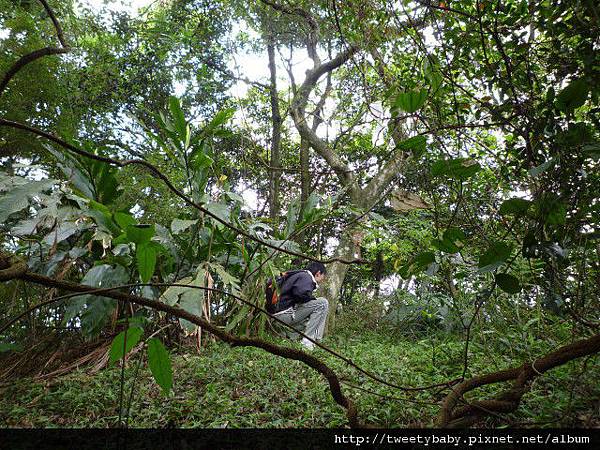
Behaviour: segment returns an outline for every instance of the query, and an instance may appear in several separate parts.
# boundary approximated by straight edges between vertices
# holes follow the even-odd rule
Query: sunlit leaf
[[[394,106],[408,113],[413,113],[420,109],[426,101],[428,93],[427,89],[422,89],[418,90],[413,90],[399,93],[396,98],[394,102]]]
[[[477,173],[481,168],[480,164],[476,161],[468,158],[454,158],[456,159],[444,160],[439,160],[433,163],[431,170],[432,176],[445,176],[463,180],[471,177]]]
[[[140,245],[149,242],[153,236],[155,231],[154,225],[128,225],[126,228],[126,234],[129,240],[134,243]]]

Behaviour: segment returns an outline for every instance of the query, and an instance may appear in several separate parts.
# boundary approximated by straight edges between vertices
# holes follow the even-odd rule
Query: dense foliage
[[[146,394],[154,399],[143,362],[168,399],[169,422],[180,426],[343,426],[345,418],[336,408],[322,415],[299,406],[332,401],[313,385],[318,375],[301,366],[286,367],[285,387],[273,380],[272,391],[280,394],[243,395],[263,373],[284,370],[275,355],[292,357],[263,344],[295,347],[277,337],[278,325],[261,311],[265,279],[310,259],[328,262],[328,279],[322,292],[330,301],[327,347],[355,361],[352,367],[322,349],[315,355],[356,386],[367,379],[370,391],[356,400],[360,420],[384,426],[470,426],[490,414],[487,425],[598,425],[600,8],[591,1],[158,1],[134,17],[71,3],[0,0],[0,271],[26,261],[27,272],[0,278],[0,373],[8,394],[23,401],[2,405],[5,425],[113,425],[130,416],[132,425],[151,426],[166,419],[142,414]],[[82,362],[107,369],[94,377],[99,386],[109,386],[115,417],[97,416],[90,408],[79,420],[59,410],[62,422],[35,420],[19,409],[46,396],[35,380],[12,384],[21,375],[44,377],[66,373]],[[193,411],[201,407],[181,390],[197,378],[203,384],[203,410],[218,412],[240,401],[242,419],[226,416],[215,420]],[[263,413],[274,408],[294,408],[264,400],[302,391],[296,406],[312,416]],[[472,393],[463,381],[514,367],[515,377],[494,379]],[[90,399],[68,397],[75,382],[89,376],[78,372],[51,391],[84,406]],[[70,294],[67,283],[113,289],[131,297],[107,297],[104,292]],[[234,352],[211,342],[212,336],[261,348]],[[249,378],[233,376],[251,363],[260,369]],[[405,408],[397,396],[406,396],[427,406]],[[133,302],[134,295],[168,306],[158,308]],[[459,404],[447,383],[454,383],[461,391]],[[335,402],[352,411],[330,386]],[[145,385],[132,404],[135,384]],[[208,354],[188,361],[194,349]],[[39,48],[55,49],[37,58]]]

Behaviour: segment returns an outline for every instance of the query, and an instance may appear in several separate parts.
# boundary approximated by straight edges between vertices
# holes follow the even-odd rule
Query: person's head
[[[326,273],[326,269],[324,264],[323,263],[312,261],[314,262],[309,263],[306,269],[307,270],[311,272],[315,278],[315,280],[319,283],[324,280]]]

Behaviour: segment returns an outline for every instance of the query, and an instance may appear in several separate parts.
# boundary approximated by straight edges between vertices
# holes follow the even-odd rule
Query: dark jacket
[[[289,276],[281,287],[280,298],[279,303],[280,301],[279,311],[282,311],[290,307],[300,303],[305,303],[315,299],[313,292],[316,288],[316,284],[313,280],[313,278],[309,272],[304,270],[295,273]]]

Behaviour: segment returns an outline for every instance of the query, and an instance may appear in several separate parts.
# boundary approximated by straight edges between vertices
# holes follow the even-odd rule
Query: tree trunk
[[[270,97],[272,117],[272,130],[270,168],[270,193],[269,197],[270,205],[270,217],[276,225],[280,209],[279,197],[281,173],[279,167],[281,166],[280,147],[282,119],[280,112],[276,79],[275,47],[271,38],[269,38],[269,42],[267,46],[270,76]]]
[[[349,265],[338,262],[335,262],[327,266],[327,278],[321,291],[329,302],[329,310],[327,328],[327,332],[333,331],[335,327],[335,314],[340,298],[340,293]],[[351,236],[352,230],[345,230],[341,236],[339,244],[335,252],[335,257],[347,259],[352,259],[356,257],[358,249]]]

